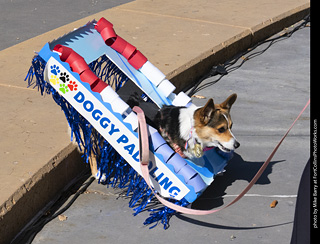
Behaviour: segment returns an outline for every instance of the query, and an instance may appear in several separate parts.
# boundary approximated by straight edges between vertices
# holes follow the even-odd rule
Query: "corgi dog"
[[[237,94],[231,94],[222,104],[215,104],[213,99],[209,99],[204,107],[197,107],[194,105],[187,107],[163,106],[159,111],[155,117],[154,122],[162,136],[169,144],[173,149],[183,157],[191,158],[194,157],[203,157],[203,151],[213,147],[217,147],[224,152],[231,152],[240,146],[240,144],[236,139],[231,130],[233,124],[231,119],[230,112],[231,107],[237,98]]]

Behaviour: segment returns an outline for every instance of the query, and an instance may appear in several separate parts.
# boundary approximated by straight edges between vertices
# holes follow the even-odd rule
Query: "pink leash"
[[[160,196],[156,193],[154,191],[150,184],[148,164],[149,164],[149,149],[148,134],[146,122],[144,113],[142,109],[138,107],[134,107],[133,111],[137,113],[139,125],[138,130],[139,135],[140,155],[140,164],[143,177],[149,187],[153,192],[157,199],[164,205],[168,207],[181,213],[195,215],[206,215],[218,212],[232,205],[238,201],[249,191],[259,178],[267,167],[270,162],[278,149],[296,122],[300,117],[310,103],[310,98],[307,103],[290,127],[276,146],[270,155],[253,178],[246,188],[231,202],[225,206],[221,208],[212,210],[198,210],[182,207],[166,200]]]

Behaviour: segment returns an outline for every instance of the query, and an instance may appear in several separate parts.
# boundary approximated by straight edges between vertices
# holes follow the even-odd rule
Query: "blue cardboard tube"
[[[168,144],[164,144],[159,147],[158,148],[156,151],[156,152],[161,154],[163,157],[166,163],[170,157],[174,154],[174,152]]]
[[[157,132],[154,133],[149,136],[150,145],[152,145],[154,150],[156,151],[158,148],[164,144],[166,144],[166,142],[161,135]]]
[[[179,154],[175,153],[169,160],[167,163],[173,166],[176,173],[178,173],[181,169],[183,167],[188,163],[182,158],[181,157]]]
[[[177,174],[181,175],[183,176],[186,183],[190,181],[189,180],[197,174],[197,172],[191,167],[187,164],[185,166],[181,168],[179,172]]]
[[[195,192],[197,193],[201,191],[207,187],[206,183],[204,182],[199,174],[196,174],[195,176],[190,179],[186,183],[194,187]]]

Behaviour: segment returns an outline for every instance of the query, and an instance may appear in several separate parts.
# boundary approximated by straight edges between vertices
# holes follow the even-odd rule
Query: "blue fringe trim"
[[[163,225],[165,230],[169,228],[170,227],[169,222],[172,216],[176,214],[176,211],[165,206],[156,209],[152,209],[148,211],[152,213],[150,213],[150,217],[149,217],[145,220],[144,225],[149,225],[154,223],[156,223],[152,226],[148,228],[151,229],[155,227],[159,224],[159,222]],[[179,205],[185,207],[189,205],[189,204],[190,203],[183,199],[180,201],[169,199],[168,201],[175,203],[177,205]]]
[[[71,129],[71,139],[76,141],[80,150],[83,152],[84,161],[88,164],[90,155],[94,154],[96,158],[97,163],[100,174],[99,182],[116,188],[126,189],[126,196],[130,197],[129,205],[134,211],[134,216],[147,209],[148,204],[155,201],[154,195],[144,180],[117,152],[95,129],[87,120],[83,117],[61,96],[56,91],[49,83],[44,80],[44,71],[46,63],[38,54],[32,59],[32,64],[25,79],[28,81],[28,87],[38,88],[42,95],[51,94],[54,100],[61,108],[65,115]],[[128,77],[114,64],[105,55],[89,64],[89,66],[96,75],[101,79],[106,82],[117,90],[128,80]],[[169,228],[169,220],[177,212],[167,207],[160,207],[158,208],[149,209],[150,215],[144,222],[145,225],[155,224],[149,228],[152,229],[160,223],[164,225],[164,229]],[[185,206],[189,204],[186,200],[177,201],[173,199],[169,200],[181,206]],[[103,181],[100,179],[104,177]]]

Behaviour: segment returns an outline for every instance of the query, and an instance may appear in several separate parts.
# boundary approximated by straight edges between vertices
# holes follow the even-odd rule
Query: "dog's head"
[[[199,141],[203,147],[219,147],[222,151],[227,152],[234,150],[240,146],[240,143],[236,139],[231,130],[233,124],[231,119],[230,112],[231,107],[236,100],[237,96],[236,94],[231,94],[222,104],[214,104],[213,99],[209,99],[205,106],[196,110],[194,114],[195,125],[194,125]]]

